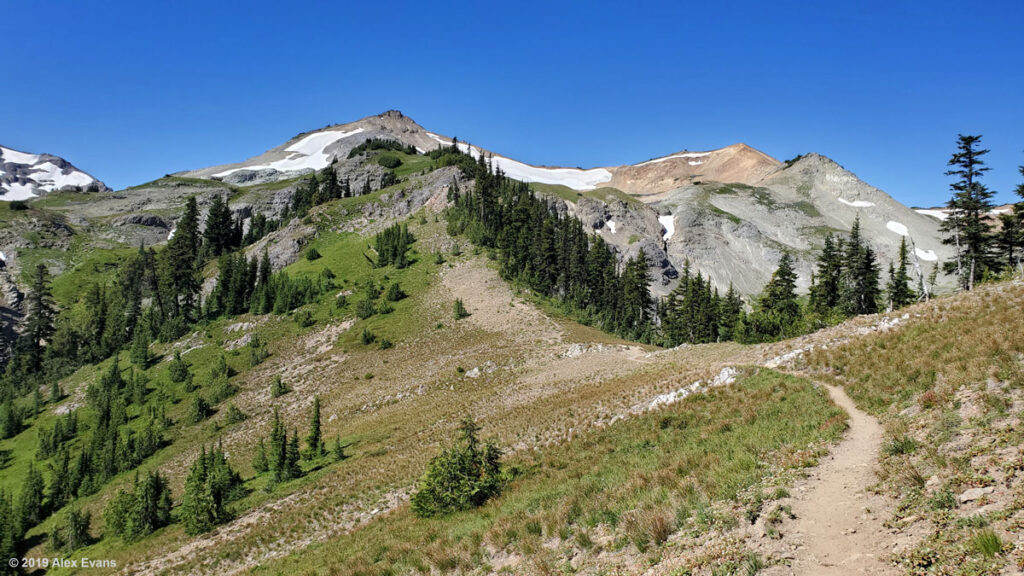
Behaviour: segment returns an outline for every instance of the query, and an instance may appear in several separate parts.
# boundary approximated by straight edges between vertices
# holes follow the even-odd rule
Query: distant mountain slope
[[[742,143],[711,151],[684,151],[630,165],[586,169],[532,166],[461,141],[459,147],[477,158],[482,153],[507,175],[532,184],[539,192],[550,194],[565,202],[567,212],[576,216],[627,257],[645,251],[657,294],[669,291],[687,261],[725,291],[731,282],[746,295],[758,292],[773,272],[783,252],[790,252],[796,259],[802,289],[809,285],[816,254],[826,233],[846,234],[859,214],[865,237],[880,258],[883,276],[889,261],[897,257],[899,242],[905,236],[912,248],[915,276],[924,279],[936,263],[951,256],[950,249],[941,243],[937,220],[903,205],[884,192],[864,182],[832,160],[814,153],[784,162]],[[285,180],[324,168],[336,159],[345,160],[351,150],[369,138],[391,139],[424,151],[452,143],[453,138],[429,131],[396,110],[302,134],[261,155],[239,163],[180,173],[179,176],[220,180],[233,185],[247,185]]]
[[[48,154],[31,154],[0,146],[0,200],[22,200],[42,195],[56,190],[71,189],[98,191],[108,189],[103,183],[90,175],[80,170],[62,158]]]

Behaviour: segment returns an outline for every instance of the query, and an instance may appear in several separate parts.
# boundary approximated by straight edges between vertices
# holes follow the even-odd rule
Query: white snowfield
[[[25,153],[9,149],[4,147],[0,147],[0,156],[2,156],[4,162],[9,163],[32,165],[39,161],[40,157],[39,155]]]
[[[308,135],[284,150],[291,153],[286,158],[261,165],[248,165],[214,174],[215,177],[223,177],[242,170],[257,170],[272,169],[282,172],[297,171],[309,169],[316,171],[326,168],[331,162],[331,155],[325,152],[326,148],[338,141],[355,135],[364,131],[363,127],[350,131],[323,131]]]
[[[938,260],[936,253],[932,250],[923,250],[919,248],[915,248],[915,255],[922,260],[933,262]]]
[[[934,217],[940,220],[945,220],[948,218],[948,214],[945,211],[936,209],[917,209],[916,212],[925,215]]]
[[[857,200],[855,201],[850,201],[846,199],[842,198],[837,198],[840,202],[849,206],[858,208],[871,207],[876,206],[873,202]]]
[[[574,190],[593,190],[600,184],[610,181],[612,175],[607,169],[597,168],[584,170],[576,168],[556,168],[536,167],[503,157],[494,155],[491,161],[509,177],[525,182],[532,182],[556,185],[563,185]],[[475,158],[480,157],[481,149],[459,142],[459,149]],[[436,134],[427,132],[429,136],[436,141],[447,146],[451,146],[451,141],[441,137]]]
[[[908,236],[909,232],[908,228],[904,224],[894,221],[888,221],[886,225],[889,230],[893,232],[902,236]]]
[[[26,153],[0,147],[0,162],[26,165],[30,167],[27,177],[35,183],[13,183],[6,186],[6,193],[0,193],[5,200],[23,200],[36,197],[39,190],[50,192],[68,186],[75,186],[84,187],[94,182],[93,178],[78,170],[72,170],[69,174],[64,174],[61,168],[49,161],[38,164],[43,156]]]
[[[63,174],[59,167],[50,162],[46,162],[33,167],[37,172],[32,173],[31,177],[35,180],[40,183],[40,187],[48,191],[62,188],[66,186],[76,186],[83,187],[87,186],[95,180],[86,174],[79,171],[73,171],[68,174]]]
[[[36,197],[35,188],[30,184],[15,183],[7,185],[7,192],[2,194],[2,198],[7,201],[20,200],[25,200]]]
[[[710,155],[710,152],[685,152],[677,154],[650,160],[634,165],[637,166],[641,166],[663,162],[674,159],[685,159],[702,158]],[[688,165],[698,165],[704,163],[701,161],[690,161]]]
[[[610,228],[611,233],[615,234],[616,232],[616,228],[617,224],[614,221],[610,220],[606,223],[609,230]]]
[[[675,231],[674,218],[672,215],[664,215],[657,217],[659,221],[665,229],[666,231],[663,236],[663,240],[668,240],[673,236]]]

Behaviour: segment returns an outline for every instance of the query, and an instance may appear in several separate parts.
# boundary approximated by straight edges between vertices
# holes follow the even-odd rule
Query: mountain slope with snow
[[[74,166],[62,158],[48,154],[31,154],[0,146],[0,200],[10,201],[15,200],[25,200],[58,190],[100,191],[108,189],[102,182]]]
[[[815,257],[826,233],[845,234],[859,216],[864,237],[878,255],[883,272],[897,255],[900,241],[907,238],[917,276],[925,277],[933,265],[950,257],[950,248],[942,244],[938,220],[902,205],[884,192],[867,184],[824,155],[809,154],[784,162],[742,143],[707,151],[686,150],[635,164],[584,169],[530,165],[461,140],[458,148],[477,159],[482,155],[506,175],[536,185],[541,192],[557,191],[568,213],[576,216],[627,258],[643,250],[649,261],[655,293],[665,293],[673,287],[679,271],[687,261],[724,291],[732,282],[741,293],[754,294],[766,283],[784,251],[793,255],[800,275],[799,286],[808,287]],[[261,155],[239,163],[186,172],[179,175],[223,181],[228,184],[247,185],[279,181],[320,170],[336,160],[341,171],[350,151],[370,138],[394,140],[423,152],[453,143],[453,138],[429,131],[396,110],[302,134]]]

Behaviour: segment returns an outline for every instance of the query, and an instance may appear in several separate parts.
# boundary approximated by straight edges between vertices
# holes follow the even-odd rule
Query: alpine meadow
[[[14,6],[7,17],[9,105],[0,109],[0,481],[0,575],[304,575],[1007,576],[1024,574],[1024,134],[1019,108],[1021,51],[1007,40],[1024,13],[1015,3],[878,6],[865,10],[740,2],[729,16],[707,6],[509,5],[494,9],[422,5],[285,7],[256,2],[244,12],[211,5],[120,5]],[[346,121],[284,136],[330,115]],[[969,32],[981,61],[953,40]]]

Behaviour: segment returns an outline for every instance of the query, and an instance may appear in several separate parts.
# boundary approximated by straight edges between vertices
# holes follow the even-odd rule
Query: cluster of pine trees
[[[157,471],[148,473],[141,482],[137,473],[131,490],[119,490],[118,494],[109,502],[104,511],[105,526],[108,534],[119,536],[127,540],[137,540],[172,522],[171,513],[172,499],[168,481]]]
[[[475,187],[462,193],[454,184],[449,193],[452,204],[447,213],[449,234],[464,234],[477,245],[497,250],[501,273],[508,280],[526,285],[534,292],[561,302],[566,309],[584,322],[596,324],[606,330],[634,340],[653,341],[653,301],[650,295],[646,257],[643,252],[620,267],[614,254],[601,238],[586,233],[577,218],[559,216],[548,201],[537,197],[525,183],[505,177],[500,170],[494,171],[483,156],[474,161],[454,145],[443,149],[438,159],[451,159],[452,164],[471,170],[469,175],[475,179]],[[453,160],[461,156],[470,160]]]
[[[222,198],[214,196],[204,230],[200,230],[198,208],[194,198],[189,198],[173,236],[161,252],[142,247],[122,264],[111,283],[94,283],[87,288],[80,302],[59,314],[52,298],[48,273],[42,264],[35,269],[27,296],[27,319],[23,335],[16,340],[12,356],[0,381],[0,400],[24,394],[41,385],[49,385],[83,365],[100,362],[130,345],[141,350],[154,340],[171,341],[179,337],[204,316],[200,300],[201,269],[209,259],[219,257],[236,263],[243,247],[259,238],[255,235],[276,229],[277,223],[258,216],[252,220],[259,224],[243,236],[241,218],[234,218]],[[225,303],[237,314],[238,298],[228,301],[225,295],[236,296],[238,287],[219,290],[219,299],[211,310],[218,314],[225,313]],[[221,278],[238,282],[241,275],[233,269]]]
[[[717,288],[713,288],[710,278],[705,279],[700,272],[693,276],[688,260],[685,264],[679,283],[669,296],[659,303],[658,315],[661,319],[661,330],[664,345],[673,346],[686,343],[706,343],[733,340],[737,324],[744,313],[742,300],[731,284],[725,296],[720,296]]]
[[[240,475],[231,468],[221,447],[217,446],[208,452],[204,446],[200,455],[193,464],[186,479],[183,499],[180,511],[180,517],[186,532],[193,535],[207,532],[215,526],[225,522],[231,517],[226,505],[246,494]]]
[[[381,150],[401,152],[411,156],[417,155],[418,151],[415,146],[409,145],[405,145],[393,139],[371,138],[365,141],[351,150],[348,155],[350,159],[367,152]]]
[[[321,407],[319,397],[314,397],[309,429],[305,439],[305,450],[300,450],[299,432],[295,429],[289,434],[275,406],[269,438],[259,440],[257,451],[252,463],[254,470],[259,474],[270,472],[272,476],[271,485],[301,477],[304,473],[301,464],[301,460],[312,461],[325,457],[331,452],[337,461],[346,458],[344,447],[336,437],[333,448],[329,450],[322,434],[321,423]],[[276,386],[283,388],[283,384],[276,380]]]
[[[375,251],[378,255],[374,266],[379,267],[393,266],[399,269],[407,267],[410,263],[407,255],[410,248],[415,239],[408,229],[407,225],[397,223],[376,234],[375,239]]]

